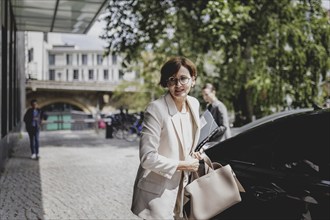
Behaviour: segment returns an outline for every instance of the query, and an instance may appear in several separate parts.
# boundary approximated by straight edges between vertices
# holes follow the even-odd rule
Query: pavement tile
[[[41,159],[31,161],[27,134],[25,134],[14,149],[14,153],[7,163],[4,171],[0,177],[0,220],[44,219],[139,219],[130,212],[131,200],[134,180],[138,165],[138,142],[131,143],[124,140],[112,139],[105,139],[104,130],[97,133],[93,131],[49,131],[40,133],[40,151]]]

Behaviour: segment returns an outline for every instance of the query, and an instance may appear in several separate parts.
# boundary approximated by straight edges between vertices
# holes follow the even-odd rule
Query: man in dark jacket
[[[215,88],[212,84],[208,83],[202,88],[202,95],[204,100],[208,103],[207,108],[210,112],[218,125],[219,126],[225,126],[226,128],[225,132],[223,135],[219,136],[215,136],[213,141],[220,141],[227,139],[231,137],[228,114],[226,106],[219,100],[218,100],[216,96],[216,92]]]
[[[31,103],[31,108],[28,109],[24,116],[24,121],[26,125],[26,129],[29,135],[30,142],[31,154],[32,154],[31,159],[38,159],[39,157],[39,134],[42,120],[44,116],[42,111],[38,107],[37,100],[33,99],[30,103]]]

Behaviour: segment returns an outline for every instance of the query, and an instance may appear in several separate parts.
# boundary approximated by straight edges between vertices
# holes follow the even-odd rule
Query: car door
[[[290,218],[294,219],[299,218],[305,213],[306,201],[308,202],[309,211],[317,217],[330,215],[325,207],[329,207],[329,134],[329,112],[325,114],[303,114],[287,117],[272,121],[243,133],[208,150],[207,153],[211,159],[225,164],[230,163],[239,179],[245,188],[247,192],[242,195],[242,202],[234,207],[221,214],[220,218],[257,219],[277,219]],[[317,166],[319,171],[315,172]]]
[[[242,193],[242,202],[220,214],[217,218],[221,218],[226,219],[230,218],[239,219],[268,219],[272,218],[277,219],[279,218],[277,205],[281,204],[285,195],[282,189],[273,184],[284,178],[284,172],[272,169],[272,165],[273,149],[280,138],[281,125],[277,123],[267,123],[260,126],[256,127],[240,134],[232,138],[222,142],[207,150],[206,152],[212,161],[216,161],[225,164],[229,163],[232,167],[247,193]]]
[[[282,173],[286,177],[282,180],[278,180],[277,184],[287,193],[286,197],[289,199],[288,204],[290,207],[295,206],[303,212],[308,213],[314,219],[329,219],[329,214],[328,207],[330,207],[329,197],[330,181],[330,165],[329,161],[330,149],[330,142],[329,138],[330,130],[330,111],[320,111],[309,114],[302,114],[295,117],[290,117],[283,122],[283,129],[280,133],[279,138],[275,143],[276,147],[273,148],[273,155],[271,165],[272,169]]]

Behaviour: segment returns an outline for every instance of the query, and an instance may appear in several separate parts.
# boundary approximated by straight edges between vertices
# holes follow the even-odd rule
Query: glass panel
[[[102,65],[103,60],[103,56],[98,54],[97,57],[97,63],[98,65]]]
[[[49,80],[55,80],[55,70],[49,70]]]
[[[78,80],[79,79],[78,70],[74,70],[73,73],[73,78],[74,80]]]
[[[78,12],[74,11],[64,11],[58,10],[57,14],[56,15],[56,20],[68,19],[71,20],[79,20],[90,21],[95,15],[95,13],[83,13],[79,11]]]
[[[27,30],[32,31],[47,32],[51,31],[50,30],[50,26],[47,27],[39,26],[26,25],[22,24],[17,24],[17,28],[19,31],[23,31]]]
[[[52,22],[52,21],[48,19],[43,19],[41,22],[40,19],[30,18],[21,18],[17,20],[17,24],[25,25],[30,26],[35,26],[50,27]]]
[[[109,74],[108,70],[104,70],[104,80],[108,80],[109,78]]]
[[[82,63],[83,65],[87,65],[87,55],[86,54],[82,54]]]
[[[68,2],[73,3],[78,1],[82,3],[96,3],[100,4],[104,2],[104,0],[61,0],[61,2]]]
[[[71,54],[68,54],[66,55],[67,65],[72,65],[72,55]]]
[[[55,32],[78,33],[83,33],[87,31],[86,28],[89,27],[96,14],[104,4],[105,0],[60,0],[57,10],[53,30]],[[50,32],[56,3],[55,0],[50,1],[40,0],[20,0],[18,1],[12,1],[14,14],[15,14],[19,30]]]
[[[29,62],[33,61],[34,55],[34,48],[30,48],[28,51],[28,62]]]
[[[112,57],[112,64],[115,65],[117,64],[117,56],[113,54]]]
[[[63,27],[61,28],[66,28],[83,27],[88,27],[86,26],[90,23],[82,21],[68,20],[64,21],[66,20],[61,21],[63,20],[56,20],[54,24],[54,27],[60,28]]]
[[[34,8],[17,8],[14,10],[15,16],[16,17],[29,17],[42,18],[46,18],[44,17],[51,19],[53,18],[54,9]]]
[[[59,5],[58,8],[60,10],[71,10],[85,12],[92,12],[96,13],[99,9],[100,8],[103,1],[98,1],[94,3],[96,4],[91,3],[91,1],[82,1],[84,0],[78,1],[68,1],[62,0]]]
[[[74,30],[70,27],[65,28],[61,27],[54,27],[53,30],[53,32],[66,33],[76,33],[78,34],[83,33],[84,30],[78,29],[74,29]]]
[[[93,70],[89,70],[89,79],[92,80],[94,79],[94,71]]]
[[[48,9],[54,9],[56,4],[56,1],[54,0],[54,1],[36,0],[21,0],[17,1],[11,1],[13,7],[18,8],[16,7],[23,8],[31,8]]]
[[[49,54],[49,65],[55,65],[55,55],[53,54]]]

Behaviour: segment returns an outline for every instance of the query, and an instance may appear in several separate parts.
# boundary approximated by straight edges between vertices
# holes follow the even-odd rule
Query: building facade
[[[0,172],[4,166],[4,162],[7,157],[11,147],[14,144],[19,140],[17,132],[20,130],[22,116],[25,109],[25,68],[24,33],[17,30],[16,25],[16,21],[11,6],[11,2],[8,0],[0,0],[0,22],[1,26],[0,33],[0,82],[1,86],[0,93],[0,132],[1,136],[0,141]]]
[[[103,97],[111,97],[112,93],[121,82],[135,80],[136,76],[134,72],[124,72],[121,67],[123,61],[121,57],[114,54],[105,55],[105,50],[101,40],[95,36],[55,34],[47,34],[35,32],[26,32],[26,45],[27,57],[26,61],[27,93],[27,103],[32,99],[38,99],[40,107],[49,109],[47,105],[61,105],[65,106],[69,105],[72,107],[93,115],[99,112],[106,114],[115,110],[109,102],[105,103]],[[101,101],[93,102],[93,101],[101,99]],[[94,97],[91,101],[91,95]]]
[[[123,74],[120,70],[120,66],[116,55],[103,56],[104,51],[100,50],[84,50],[76,49],[74,45],[54,45],[52,49],[47,50],[48,57],[47,64],[48,62],[46,74],[42,75],[42,80],[50,80],[72,82],[72,81],[81,82],[114,81],[118,81],[123,78]]]
[[[20,139],[20,135],[23,128],[22,119],[26,109],[26,79],[34,77],[33,75],[26,77],[26,66],[25,58],[31,59],[36,56],[37,51],[31,50],[27,50],[26,31],[52,32],[67,33],[86,34],[99,15],[106,5],[107,0],[79,1],[74,0],[56,1],[43,1],[42,5],[39,1],[22,0],[0,0],[0,62],[0,125],[0,174],[4,168],[6,160],[10,154],[11,150]],[[45,66],[36,66],[30,68],[41,69],[33,72],[45,71]],[[36,42],[43,45],[45,38]],[[45,54],[43,54],[40,59],[44,59]],[[43,48],[40,53],[44,52]]]
[[[131,80],[135,78],[135,74],[131,72],[125,74],[121,69],[121,65],[122,61],[121,57],[114,54],[104,55],[105,51],[99,44],[89,45],[82,48],[81,46],[77,45],[71,39],[70,44],[67,43],[65,38],[61,39],[62,35],[54,36],[48,38],[48,34],[37,32],[27,32],[26,34],[27,68],[26,75],[27,79],[38,80],[63,81],[68,82],[118,82],[121,80]],[[100,41],[98,38],[90,36],[75,36],[75,38],[83,42]]]

